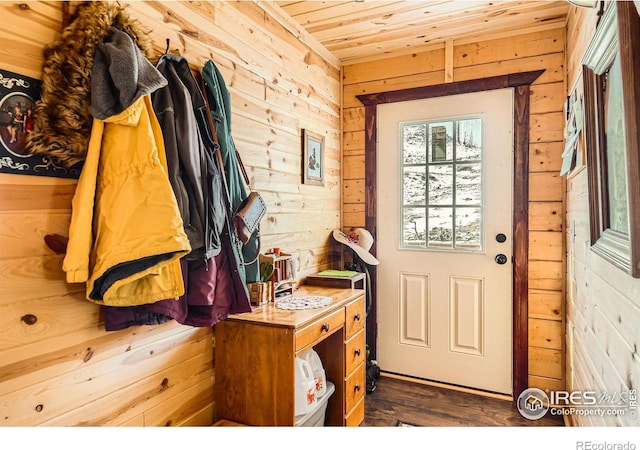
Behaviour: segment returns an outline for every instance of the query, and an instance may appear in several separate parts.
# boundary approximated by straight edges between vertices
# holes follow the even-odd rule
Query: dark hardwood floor
[[[489,397],[393,378],[383,374],[376,382],[376,391],[366,394],[365,405],[365,418],[361,426],[366,427],[389,427],[396,426],[398,420],[419,426],[432,427],[449,426],[458,427],[517,426],[565,426],[562,417],[546,415],[541,419],[532,421],[522,417],[512,401]]]

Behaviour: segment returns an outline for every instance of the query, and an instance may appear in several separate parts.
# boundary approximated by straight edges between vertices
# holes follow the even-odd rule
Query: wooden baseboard
[[[514,400],[512,396],[508,395],[484,391],[465,387],[438,382],[416,378],[382,371],[381,376],[407,381],[430,386],[453,390],[455,391],[467,393],[493,398],[510,401]]]

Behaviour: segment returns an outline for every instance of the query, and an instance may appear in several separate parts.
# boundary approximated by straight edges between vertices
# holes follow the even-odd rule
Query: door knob
[[[496,254],[495,260],[497,264],[502,265],[506,264],[506,263],[508,259],[506,255],[502,254],[498,254],[497,256]]]

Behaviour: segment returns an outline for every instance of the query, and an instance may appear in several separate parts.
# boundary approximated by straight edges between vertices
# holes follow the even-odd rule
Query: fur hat
[[[30,153],[44,155],[55,158],[58,163],[66,167],[70,167],[84,160],[87,152],[93,118],[90,113],[91,72],[97,47],[110,35],[114,27],[128,34],[147,58],[151,56],[152,44],[148,31],[136,20],[130,18],[125,12],[125,8],[115,3],[100,1],[87,1],[79,4],[76,8],[73,20],[63,31],[59,40],[45,48],[41,88],[41,99],[37,102],[33,112],[34,130],[28,135],[27,146]]]

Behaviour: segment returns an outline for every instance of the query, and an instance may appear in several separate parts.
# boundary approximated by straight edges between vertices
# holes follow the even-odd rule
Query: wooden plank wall
[[[523,71],[546,70],[531,87],[530,142],[529,293],[529,385],[533,387],[559,389],[563,387],[563,337],[564,259],[563,230],[564,190],[563,179],[559,176],[560,156],[563,150],[563,104],[565,96],[565,30],[557,27],[529,33],[522,29],[522,34],[473,42],[453,42],[453,55],[448,57],[444,48],[422,53],[345,66],[343,70],[343,150],[344,179],[343,192],[343,227],[365,227],[365,178],[364,174],[365,142],[364,109],[355,95],[444,83],[445,81],[461,81]],[[452,61],[452,66],[446,67],[447,61]]]
[[[590,239],[587,172],[583,166],[568,176],[567,185],[567,228],[565,236],[567,251],[567,327],[566,331],[567,353],[566,366],[568,390],[618,393],[640,388],[640,361],[638,350],[640,342],[640,279],[634,279],[590,250]],[[583,9],[572,7],[569,12],[567,29],[568,43],[567,49],[568,89],[572,88],[581,74],[581,61],[596,29],[597,10]],[[638,426],[639,421],[626,414],[618,417],[606,416],[573,416],[573,423],[582,426]]]
[[[75,186],[74,180],[0,174],[0,422],[0,426],[147,425],[206,425],[213,421],[213,338],[212,329],[186,327],[172,322],[159,326],[135,327],[117,332],[105,332],[100,308],[84,299],[84,285],[66,283],[61,269],[63,256],[54,254],[43,242],[44,235],[52,233],[67,235]],[[128,11],[151,30],[159,54],[165,50],[166,38],[170,38],[171,51],[184,55],[197,70],[210,58],[220,67],[232,94],[234,139],[245,163],[253,187],[261,192],[267,202],[268,214],[262,224],[263,248],[277,246],[294,255],[302,276],[331,267],[330,232],[340,224],[340,82],[337,62],[305,38],[305,34],[288,22],[275,5],[250,2],[132,2]],[[0,67],[39,79],[43,46],[54,41],[60,33],[62,15],[60,2],[1,2]],[[301,185],[301,128],[306,128],[326,136],[325,187]]]

